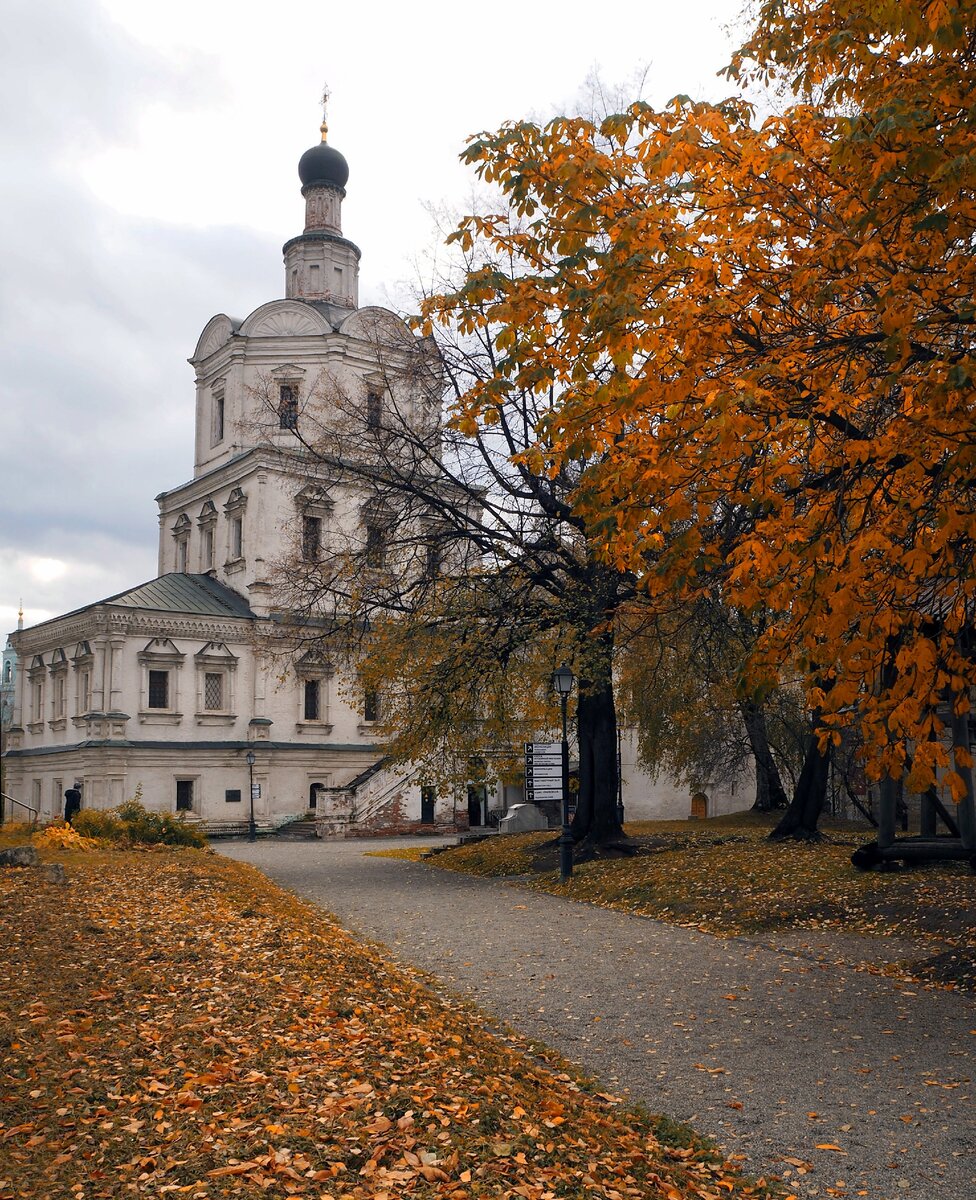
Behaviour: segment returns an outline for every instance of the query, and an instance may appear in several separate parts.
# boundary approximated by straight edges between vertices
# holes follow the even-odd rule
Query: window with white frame
[[[223,391],[216,390],[212,393],[211,402],[211,447],[215,446],[224,440],[225,432],[225,401]]]
[[[306,726],[313,726],[320,732],[331,729],[330,717],[331,686],[334,669],[332,662],[318,653],[309,652],[300,659],[296,665],[298,680],[298,700],[299,704],[298,723],[299,732]]]
[[[298,510],[300,525],[300,550],[303,561],[316,562],[321,559],[326,540],[327,523],[334,508],[334,503],[329,493],[328,484],[310,484],[295,496],[295,503]]]
[[[91,710],[92,686],[94,667],[94,658],[89,641],[81,641],[76,646],[72,659],[75,683],[74,715],[76,721]]]
[[[224,643],[213,641],[206,644],[195,656],[197,679],[197,694],[196,719],[198,724],[231,724],[236,718],[234,714],[236,674],[238,659]]]
[[[186,513],[182,513],[175,522],[172,531],[176,551],[175,558],[175,569],[181,573],[186,573],[189,568],[189,547],[191,531],[191,522]]]
[[[45,716],[44,708],[45,702],[45,681],[47,670],[43,655],[35,655],[32,660],[28,673],[29,699],[29,727],[34,733],[40,728]]]
[[[204,573],[214,568],[215,563],[215,530],[217,519],[217,512],[212,500],[207,500],[202,507],[197,519],[198,526],[201,538],[200,555],[200,571]]]
[[[137,657],[142,671],[142,689],[140,709],[140,721],[144,723],[179,724],[182,718],[180,711],[180,673],[185,656],[173,642],[166,638],[151,639]]]
[[[247,500],[242,490],[236,486],[232,491],[223,507],[227,521],[228,538],[227,555],[228,563],[235,563],[243,558],[244,548],[244,516]]]

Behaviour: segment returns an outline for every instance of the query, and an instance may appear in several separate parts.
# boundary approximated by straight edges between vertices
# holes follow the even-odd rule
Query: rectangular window
[[[207,528],[203,530],[202,543],[202,563],[204,571],[212,569],[214,564],[214,533],[212,528]]]
[[[194,785],[192,780],[176,780],[176,812],[191,811],[193,807],[193,797]]]
[[[204,676],[204,709],[210,711],[218,711],[223,709],[223,676],[220,672],[208,673]]]
[[[318,561],[321,547],[321,529],[322,523],[321,518],[313,516],[304,516],[302,530],[302,556],[305,561]]]
[[[310,264],[309,269],[309,292],[312,294],[320,294],[320,266],[317,264]]]
[[[382,398],[379,392],[371,390],[367,393],[366,422],[366,426],[369,431],[377,431],[381,428],[382,418]]]
[[[212,412],[211,445],[216,445],[222,441],[224,437],[224,396],[214,396]]]
[[[227,789],[225,792],[225,803],[240,803],[242,798],[242,793],[240,789]]]
[[[188,564],[188,538],[181,538],[177,543],[177,571],[181,573],[186,573]]]
[[[35,681],[32,687],[32,719],[35,721],[43,720],[43,682],[39,681]]]
[[[233,517],[231,521],[231,558],[235,560],[240,559],[243,555],[243,522],[241,517]]]
[[[169,672],[165,670],[148,670],[148,708],[153,709],[169,709]]]
[[[298,404],[296,392],[292,385],[282,384],[279,390],[279,404],[278,408],[279,420],[279,427],[283,429],[296,429],[298,422]]]
[[[87,713],[90,709],[90,698],[91,676],[89,671],[83,671],[80,676],[79,689],[79,713]]]
[[[66,676],[60,675],[56,678],[55,685],[54,714],[56,719],[63,718],[66,714],[67,705],[66,700]]]
[[[309,721],[316,721],[320,720],[321,705],[320,707],[321,695],[320,680],[305,680],[304,685],[304,720]]]
[[[386,550],[384,531],[379,526],[367,526],[366,533],[366,566],[378,568],[385,564]]]
[[[368,722],[374,722],[380,720],[380,699],[379,695],[375,689],[367,688],[364,695],[364,719]]]
[[[434,544],[429,544],[426,548],[426,573],[428,577],[433,578],[437,576],[439,572],[441,564],[441,552],[439,547]]]

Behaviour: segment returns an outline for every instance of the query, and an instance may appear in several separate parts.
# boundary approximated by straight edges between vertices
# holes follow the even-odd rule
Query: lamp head
[[[256,760],[254,752],[249,750],[246,755],[245,761],[250,768],[254,765]]]
[[[574,682],[574,677],[571,669],[568,665],[564,663],[553,673],[552,680],[552,684],[555,691],[562,696],[568,696],[572,689]]]

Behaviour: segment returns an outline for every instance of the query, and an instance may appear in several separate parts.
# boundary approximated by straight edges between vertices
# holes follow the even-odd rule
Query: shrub
[[[207,843],[205,836],[198,830],[167,813],[162,814],[149,811],[139,802],[138,793],[136,797],[121,804],[114,812],[125,831],[125,835],[129,841],[147,844],[163,844],[177,846],[205,847]]]
[[[203,847],[207,845],[206,838],[200,831],[169,814],[160,814],[148,810],[141,804],[141,784],[134,797],[112,810],[82,809],[73,820],[73,827],[80,834],[89,838],[99,838],[116,843]]]
[[[37,847],[51,849],[78,850],[85,851],[97,848],[97,843],[92,837],[86,836],[71,826],[61,823],[54,823],[31,835],[31,843]]]
[[[72,821],[73,828],[83,836],[93,838],[100,838],[111,841],[120,841],[126,839],[126,828],[113,811],[90,809],[82,809],[74,817]]]

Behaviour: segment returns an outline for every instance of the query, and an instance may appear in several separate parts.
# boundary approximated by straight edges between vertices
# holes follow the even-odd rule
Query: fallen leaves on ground
[[[5,988],[0,995],[0,1198],[54,1198],[307,1196],[320,1200],[392,1200],[400,1196],[548,1200],[556,1198],[706,1200],[767,1195],[763,1183],[750,1183],[693,1136],[662,1143],[664,1124],[592,1093],[559,1066],[524,1057],[490,1034],[470,1007],[436,996],[417,978],[348,936],[317,908],[288,895],[251,868],[203,852],[161,850],[145,853],[106,851],[57,855],[68,869],[68,887],[46,884],[29,868],[0,871],[0,927]]]
[[[785,930],[829,930],[911,942],[914,948],[911,961],[877,967],[887,973],[976,990],[976,965],[970,933],[976,912],[976,876],[965,863],[951,862],[892,872],[860,872],[849,862],[852,849],[870,838],[868,831],[832,830],[828,841],[812,844],[767,842],[770,821],[743,815],[698,822],[644,822],[627,826],[629,833],[642,843],[642,854],[575,864],[573,879],[562,885],[555,872],[545,870],[521,881],[529,887],[730,937]],[[557,836],[550,831],[528,835],[502,835],[440,854],[430,860],[434,866],[489,876],[528,875],[541,845]],[[864,955],[870,961],[872,949],[865,941]]]

